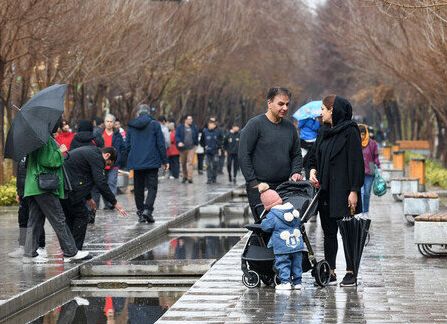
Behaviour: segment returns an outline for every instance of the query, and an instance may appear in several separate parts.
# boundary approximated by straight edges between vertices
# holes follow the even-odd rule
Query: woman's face
[[[326,124],[332,124],[332,110],[329,110],[323,103],[321,108],[322,112],[322,122]]]

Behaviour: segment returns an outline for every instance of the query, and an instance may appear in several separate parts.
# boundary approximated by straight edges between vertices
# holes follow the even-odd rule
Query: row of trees
[[[402,138],[427,138],[433,141],[437,156],[446,161],[444,134],[447,123],[446,85],[447,81],[447,51],[446,40],[447,6],[441,0],[328,0],[314,10],[307,7],[306,3],[294,0],[215,0],[163,1],[129,0],[93,0],[0,0],[0,116],[0,152],[2,152],[7,130],[16,111],[35,92],[53,83],[66,83],[70,84],[65,117],[73,121],[99,116],[109,111],[125,122],[133,117],[137,105],[144,102],[156,108],[157,112],[178,119],[185,113],[192,113],[200,125],[208,115],[215,115],[227,126],[235,121],[242,124],[252,115],[263,110],[265,92],[272,85],[288,86],[294,94],[294,106],[332,92],[351,98],[358,113],[366,117],[369,123],[385,128],[391,140]],[[0,169],[0,183],[5,175]]]
[[[384,122],[391,140],[403,138],[412,139],[428,139],[432,141],[436,157],[447,163],[445,132],[447,124],[447,51],[447,5],[445,1],[427,0],[346,0],[331,2],[320,8],[318,18],[320,22],[317,27],[323,40],[334,49],[334,56],[345,64],[340,71],[347,82],[341,90],[349,94],[368,119],[377,125]]]

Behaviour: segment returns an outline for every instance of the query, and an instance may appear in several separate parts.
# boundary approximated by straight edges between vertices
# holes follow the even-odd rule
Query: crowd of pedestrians
[[[139,223],[155,223],[154,205],[157,195],[159,180],[178,181],[186,186],[198,180],[194,177],[196,164],[198,174],[206,173],[206,184],[212,185],[220,181],[236,183],[239,167],[245,179],[247,195],[253,215],[260,221],[261,209],[270,211],[262,224],[264,230],[271,233],[276,265],[281,283],[277,289],[301,289],[301,269],[303,242],[299,240],[297,234],[300,227],[299,214],[290,204],[284,204],[275,189],[283,182],[307,179],[319,190],[318,210],[324,235],[324,255],[330,266],[329,286],[337,283],[336,267],[338,223],[340,219],[361,213],[368,216],[371,187],[376,168],[380,167],[377,143],[369,136],[367,127],[352,120],[352,107],[347,99],[333,94],[322,99],[321,116],[298,121],[297,125],[287,118],[291,97],[290,91],[284,88],[270,88],[266,97],[267,111],[250,119],[242,130],[235,122],[228,130],[221,127],[216,117],[210,116],[203,127],[198,127],[191,115],[184,115],[178,124],[162,115],[155,118],[147,104],[139,104],[135,118],[128,121],[127,128],[112,114],[106,114],[103,119],[96,117],[93,121],[81,120],[77,122],[76,132],[72,132],[69,121],[62,120],[55,128],[48,142],[18,163],[17,198],[19,202],[19,248],[8,255],[15,258],[23,257],[23,262],[46,262],[44,222],[47,218],[56,234],[66,262],[90,257],[83,247],[88,224],[95,222],[95,212],[100,206],[100,197],[104,202],[104,210],[115,210],[124,217],[128,214],[116,200],[118,173],[133,170],[136,215]],[[341,286],[357,286],[357,273],[348,265]],[[41,174],[57,174],[56,181],[50,189],[42,189]],[[296,236],[296,242],[286,247],[279,237],[288,231],[288,238]],[[219,180],[227,160],[228,179]]]
[[[23,258],[24,262],[47,262],[46,256],[44,223],[47,218],[56,233],[66,261],[89,258],[88,252],[82,251],[88,226],[95,223],[96,213],[102,197],[104,210],[115,210],[123,216],[128,214],[115,198],[118,192],[118,173],[133,170],[134,186],[133,191],[138,222],[143,223],[154,223],[154,204],[156,199],[159,179],[179,180],[186,185],[194,181],[194,164],[197,164],[197,173],[201,174],[207,169],[207,184],[216,183],[217,176],[223,173],[222,158],[228,157],[229,182],[236,182],[238,167],[239,126],[235,125],[227,132],[217,126],[217,120],[211,116],[204,128],[200,128],[195,124],[191,115],[184,116],[179,124],[161,115],[156,119],[151,115],[149,106],[143,103],[137,107],[136,118],[129,121],[126,129],[114,115],[106,114],[103,119],[97,116],[92,120],[78,120],[74,132],[69,121],[61,119],[52,132],[52,137],[45,146],[31,153],[18,164],[17,175],[17,199],[19,203],[19,247],[8,254],[12,258]],[[42,190],[36,182],[37,176],[43,172],[57,172],[59,182],[56,189]]]

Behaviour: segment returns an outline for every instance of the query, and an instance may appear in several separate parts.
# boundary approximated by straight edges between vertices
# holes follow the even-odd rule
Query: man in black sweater
[[[291,95],[290,91],[284,88],[274,88],[268,89],[267,100],[268,109],[266,113],[252,118],[248,122],[241,132],[238,157],[239,157],[239,164],[246,181],[246,187],[249,203],[253,214],[256,219],[262,211],[263,207],[256,210],[256,206],[261,204],[260,195],[257,187],[260,182],[265,182],[269,184],[270,188],[274,189],[283,182],[288,180],[297,181],[302,179],[301,173],[302,167],[302,158],[299,138],[296,129],[291,122],[285,119],[290,101]]]
[[[116,150],[112,147],[108,147],[100,149],[94,146],[84,146],[69,152],[64,162],[64,166],[67,173],[72,190],[68,192],[68,199],[60,200],[66,217],[66,221],[74,238],[78,250],[82,250],[89,218],[89,213],[86,205],[86,201],[91,209],[96,209],[96,206],[91,196],[91,191],[94,185],[102,195],[122,216],[126,216],[127,214],[123,207],[118,203],[107,182],[104,169],[106,165],[113,165],[117,155]]]

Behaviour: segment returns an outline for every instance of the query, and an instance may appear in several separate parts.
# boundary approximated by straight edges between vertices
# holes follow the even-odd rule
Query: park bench
[[[398,178],[392,178],[390,182],[391,192],[395,201],[402,201],[403,199],[403,194],[406,193],[418,192],[418,178],[400,177]]]
[[[404,211],[404,216],[409,224],[413,225],[415,217],[427,213],[434,213],[438,212],[439,208],[439,198],[438,194],[431,192],[414,192],[412,193],[404,193],[403,205]]]
[[[396,178],[400,178],[404,176],[404,171],[402,170],[398,170],[391,168],[388,169],[382,168],[381,174],[382,178],[386,181],[388,188],[390,185],[390,183],[391,179]]]
[[[446,248],[447,244],[447,212],[438,212],[436,213],[427,213],[420,215],[415,218],[414,243],[417,244],[419,252],[426,257],[447,256],[447,252]]]
[[[427,140],[401,140],[396,142],[396,143],[399,147],[400,150],[412,151],[412,152],[421,154],[426,155],[430,155],[431,150],[431,146],[429,141]]]

